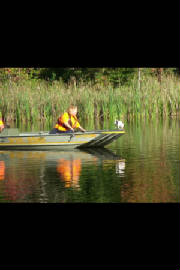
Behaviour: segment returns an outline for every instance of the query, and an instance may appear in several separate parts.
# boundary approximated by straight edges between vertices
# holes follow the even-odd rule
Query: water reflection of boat
[[[47,182],[51,182],[50,180],[52,175],[60,178],[61,182],[64,182],[64,187],[67,188],[72,187],[78,189],[80,186],[79,180],[84,166],[96,166],[101,162],[105,170],[110,166],[114,166],[114,170],[118,162],[124,162],[124,160],[118,155],[107,149],[86,149],[82,150],[78,149],[63,151],[0,151],[0,176],[5,184],[6,195],[10,200],[15,201],[23,200],[27,196],[34,192],[38,186],[41,191],[40,192],[39,202],[48,202],[47,187],[46,189]]]
[[[114,160],[119,161],[124,161],[120,156],[115,154],[111,151],[107,149],[103,148],[98,148],[96,149],[91,148],[87,149],[78,149],[59,151],[60,150],[54,151],[56,150],[50,151],[26,151],[22,150],[18,151],[10,151],[8,150],[4,151],[0,151],[0,155],[1,167],[4,173],[4,162],[6,163],[5,164],[11,167],[14,163],[18,166],[22,165],[23,163],[26,168],[26,163],[30,168],[30,164],[38,164],[42,166],[42,161],[45,167],[46,166],[50,166],[57,162],[59,160],[68,160],[70,161],[75,160],[79,160],[83,163],[89,162],[93,162],[94,163],[98,161],[102,161],[109,162]]]
[[[121,160],[122,158],[118,155],[109,150],[110,149],[104,148],[86,148],[88,149],[83,149],[83,151],[87,153],[95,156],[101,159],[102,160]]]
[[[21,150],[9,151],[0,151],[0,160],[5,160],[11,162],[14,160],[20,159],[25,161],[27,159],[29,163],[29,160],[35,161],[36,160],[41,160],[50,161],[57,160],[60,158],[73,159],[71,158],[80,159],[84,161],[93,160],[94,158],[95,157],[102,160],[116,160],[123,159],[118,155],[117,155],[108,149],[102,148],[90,148],[86,149],[72,149],[60,151],[61,150],[35,151],[27,151]]]
[[[35,133],[29,132],[23,133],[19,133],[18,129],[4,129],[0,135],[0,149],[29,149],[33,150],[58,148],[60,149],[67,148],[102,147],[110,143],[118,138],[126,132],[122,129],[116,130],[108,130],[86,131],[85,133],[79,132],[70,133],[62,134],[49,134],[49,132],[43,132],[45,131]]]

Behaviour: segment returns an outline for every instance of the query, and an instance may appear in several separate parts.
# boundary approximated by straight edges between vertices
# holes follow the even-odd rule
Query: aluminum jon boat
[[[109,144],[125,133],[124,129],[112,130],[102,130],[81,132],[77,132],[62,134],[48,134],[50,133],[45,131],[35,132],[37,133],[30,132],[20,133],[18,129],[14,128],[8,128],[3,130],[0,134],[0,150],[9,149],[35,150],[48,149],[57,149],[78,148],[101,147],[103,147],[108,144]]]

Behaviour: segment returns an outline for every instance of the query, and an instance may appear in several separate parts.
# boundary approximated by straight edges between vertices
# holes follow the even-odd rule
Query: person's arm
[[[65,122],[64,125],[71,130],[74,131],[74,129],[67,123],[69,122]]]
[[[75,128],[79,129],[83,132],[87,131],[86,130],[80,126],[80,124],[75,116],[76,123],[75,121],[74,129]]]
[[[87,131],[86,130],[80,126],[78,128],[83,132]]]
[[[62,115],[62,119],[61,119],[63,124],[68,128],[73,131],[74,131],[74,130],[68,122],[69,121],[69,117],[67,113],[65,113]]]

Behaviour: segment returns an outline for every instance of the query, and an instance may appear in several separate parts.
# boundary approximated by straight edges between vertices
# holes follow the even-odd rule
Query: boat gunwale
[[[52,137],[71,136],[91,134],[107,134],[120,133],[124,134],[125,132],[125,130],[124,129],[120,129],[118,130],[100,130],[94,131],[78,132],[67,133],[49,134],[48,132],[44,131],[37,133],[20,133],[17,135],[5,135],[1,136],[0,134],[0,138],[11,137],[46,137],[44,136]]]

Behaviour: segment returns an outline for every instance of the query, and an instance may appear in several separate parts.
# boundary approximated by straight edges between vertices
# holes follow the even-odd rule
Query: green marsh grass
[[[180,108],[180,80],[174,76],[163,76],[161,85],[155,77],[145,75],[141,80],[141,85],[139,89],[137,79],[135,77],[130,84],[113,88],[111,84],[104,86],[98,86],[91,83],[65,84],[61,81],[56,81],[49,83],[45,81],[36,80],[26,80],[18,82],[13,82],[9,81],[0,84],[0,109],[6,122],[11,121],[18,123],[33,123],[45,121],[54,124],[58,116],[65,111],[70,104],[76,104],[78,107],[79,117],[81,121],[87,120],[92,122],[95,118],[112,121],[117,118],[124,120],[132,118],[152,118],[179,114]]]

